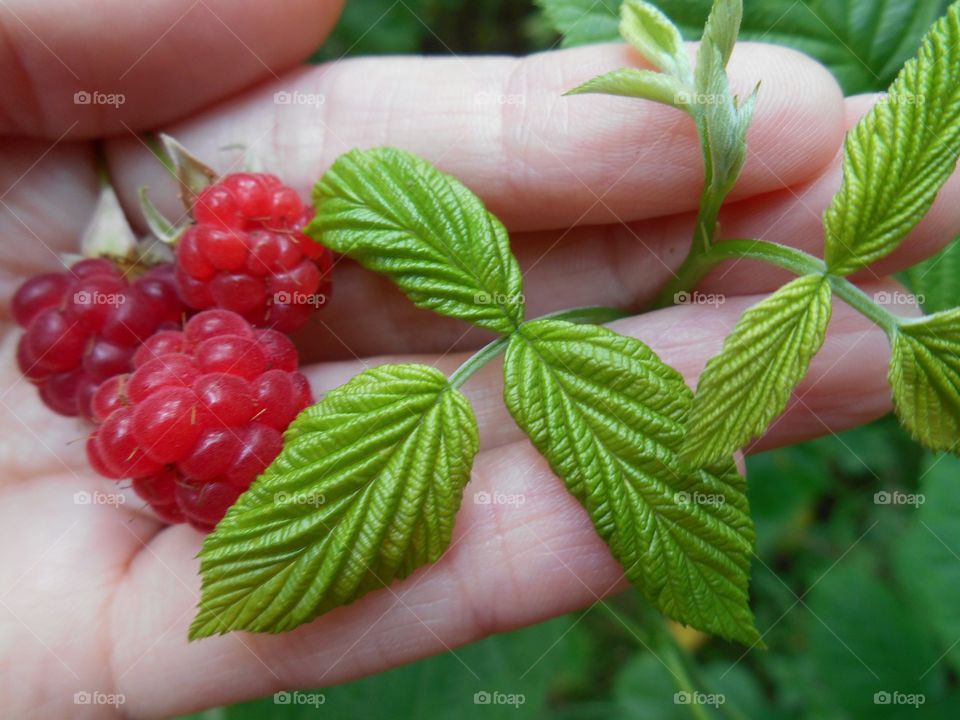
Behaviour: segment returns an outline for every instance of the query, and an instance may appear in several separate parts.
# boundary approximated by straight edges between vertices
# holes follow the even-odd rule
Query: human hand
[[[507,223],[524,272],[530,315],[591,303],[641,309],[685,255],[702,174],[694,130],[683,115],[652,104],[622,99],[560,98],[561,92],[600,72],[638,61],[624,46],[599,46],[517,59],[370,59],[281,72],[310,52],[334,21],[338,3],[285,2],[283,12],[209,0],[197,5],[177,0],[134,11],[121,4],[99,11],[112,27],[13,3],[0,51],[18,60],[0,64],[7,93],[0,116],[0,230],[4,296],[24,277],[57,267],[56,252],[73,249],[97,193],[91,139],[104,136],[114,179],[132,209],[138,185],[146,184],[168,215],[179,212],[171,182],[134,133],[161,125],[220,171],[237,170],[246,156],[306,192],[337,155],[351,147],[389,144],[415,151],[464,181]],[[74,706],[75,692],[123,693],[125,714],[162,717],[291,688],[334,684],[589,604],[624,587],[621,572],[584,513],[521,435],[501,405],[495,367],[481,373],[465,387],[478,413],[483,444],[448,553],[435,565],[284,636],[222,636],[187,645],[185,637],[200,588],[195,557],[202,536],[185,526],[164,527],[128,492],[122,505],[76,504],[76,492],[116,494],[118,488],[85,468],[82,424],[50,415],[14,368],[15,331],[5,325],[0,366],[0,454],[8,472],[0,479],[0,654],[2,694],[12,717],[109,713],[112,707]],[[873,99],[844,100],[827,72],[788,50],[743,43],[734,55],[730,72],[741,90],[763,81],[747,166],[722,220],[725,237],[763,237],[817,252],[822,235],[820,215],[839,183],[839,151],[843,133]],[[486,339],[481,332],[413,308],[389,283],[343,260],[336,266],[334,299],[299,337],[317,395],[379,362],[415,359],[450,371]],[[887,342],[880,330],[838,305],[827,341],[786,413],[757,447],[789,443],[863,423],[888,411]],[[692,382],[744,308],[781,281],[775,270],[745,263],[718,268],[701,288],[716,303],[686,305],[620,321],[616,329],[643,339]],[[956,177],[904,247],[860,279],[877,290],[891,287],[883,277],[932,253],[960,229]],[[73,94],[93,88],[126,98],[117,106],[74,105]],[[525,497],[522,506],[473,503],[474,493],[493,491]],[[276,104],[276,92],[301,93],[314,104]],[[222,98],[258,81],[263,83],[230,101]]]

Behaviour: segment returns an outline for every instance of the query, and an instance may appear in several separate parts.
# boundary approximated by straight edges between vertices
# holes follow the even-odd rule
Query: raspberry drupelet
[[[193,207],[195,222],[177,242],[177,277],[181,295],[186,304],[195,309],[221,308],[236,312],[256,327],[270,327],[283,332],[291,332],[305,323],[311,311],[324,304],[330,292],[331,252],[302,233],[313,214],[312,208],[304,206],[297,193],[271,174],[237,173],[226,176],[200,192]]]
[[[13,297],[11,308],[13,319],[26,330],[17,347],[17,359],[21,372],[38,387],[43,403],[62,415],[92,417],[91,400],[96,387],[111,377],[131,371],[134,354],[139,344],[165,325],[178,326],[185,310],[178,296],[172,264],[159,265],[134,278],[129,277],[113,262],[103,257],[79,260],[64,272],[38,275],[24,282]]]
[[[114,377],[97,389],[91,403],[97,426],[86,446],[90,463],[100,474],[117,479],[132,478],[134,490],[168,522],[187,522],[204,532],[212,529],[242,492],[275,459],[282,447],[282,433],[298,413],[313,402],[307,379],[299,372],[296,349],[287,337],[272,329],[257,329],[236,313],[218,309],[201,312],[189,320],[181,331],[161,331],[136,350],[133,373]]]

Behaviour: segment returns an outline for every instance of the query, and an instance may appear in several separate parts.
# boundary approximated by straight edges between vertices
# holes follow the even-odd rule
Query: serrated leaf
[[[748,605],[748,579],[753,536],[744,483],[730,460],[691,473],[683,472],[677,456],[692,395],[679,374],[665,364],[643,343],[600,327],[546,319],[527,323],[511,338],[505,361],[505,401],[513,417],[586,509],[601,537],[606,541],[628,577],[658,609],[681,622],[746,644],[760,641]],[[700,503],[697,498],[719,498],[724,502]]]
[[[936,313],[960,306],[960,238],[956,238],[941,251],[923,262],[908,269],[904,274],[907,283],[926,313]]]
[[[591,79],[564,94],[571,95],[597,93],[646,99],[655,101],[689,113],[691,90],[671,76],[646,70],[623,68]]]
[[[420,365],[386,365],[363,372],[300,414],[286,433],[283,452],[236,503],[204,543],[200,554],[203,589],[198,613],[191,628],[191,639],[238,630],[277,632],[287,630],[407,575],[418,567],[438,559],[449,544],[455,515],[478,448],[478,431],[470,404],[437,369]]]
[[[942,0],[748,0],[745,5],[740,37],[791,47],[814,57],[833,73],[847,95],[885,89],[908,58],[914,54],[922,36],[943,9]],[[548,0],[541,2],[548,20],[563,36],[563,46],[616,41],[618,37],[616,19],[621,0]],[[686,40],[699,40],[713,0],[658,0],[655,4],[666,13],[681,30]]]
[[[642,0],[625,0],[620,9],[620,19],[619,29],[621,36],[657,68],[679,80],[686,85],[690,85],[691,75],[688,57],[679,31],[667,17],[655,6]]]
[[[946,450],[956,453],[960,430],[960,309],[954,309],[913,321],[902,321],[894,336],[889,378],[893,393],[896,412],[901,422],[916,440],[932,450]]]
[[[354,150],[339,157],[321,179],[313,193],[317,212],[307,231],[322,244],[356,260],[369,269],[388,275],[416,305],[502,333],[510,333],[523,319],[522,278],[505,229],[474,194],[453,177],[441,172],[419,156],[393,148],[384,147],[367,150]]]
[[[960,154],[960,4],[955,3],[925,36],[917,57],[908,62],[888,92],[849,134],[845,143],[842,186],[824,215],[826,244],[825,258],[831,272],[846,275],[870,264],[892,252],[928,211],[942,186],[953,172]]]
[[[807,275],[792,281],[764,300],[748,309],[739,320],[733,332],[726,338],[722,351],[708,362],[699,382],[682,454],[688,466],[697,467],[725,457],[765,431],[771,421],[785,409],[793,389],[806,373],[811,360],[823,343],[832,308],[831,288],[822,275]]]

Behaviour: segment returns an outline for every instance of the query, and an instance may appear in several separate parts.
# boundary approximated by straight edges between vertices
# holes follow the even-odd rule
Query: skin
[[[168,216],[180,216],[173,185],[134,133],[162,127],[221,171],[238,170],[243,157],[224,146],[245,142],[248,158],[279,174],[304,194],[339,153],[353,146],[394,145],[420,153],[470,186],[507,225],[524,270],[530,317],[565,307],[600,303],[638,309],[651,299],[686,253],[702,169],[693,128],[680,113],[649,103],[610,98],[561,98],[559,93],[600,72],[641,61],[622,45],[597,46],[517,58],[360,59],[297,69],[337,20],[339,3],[302,0],[269,3],[171,0],[135,4],[104,0],[93,15],[84,4],[8,0],[0,9],[0,293],[5,307],[16,285],[31,274],[60,267],[56,253],[74,249],[97,193],[91,140],[105,136],[110,168],[134,219],[136,187],[145,183]],[[186,644],[186,632],[199,594],[196,554],[202,537],[187,526],[165,527],[127,490],[122,506],[75,504],[76,491],[117,493],[118,485],[92,475],[83,458],[84,425],[46,411],[14,368],[17,331],[5,319],[0,344],[0,663],[0,696],[10,717],[168,716],[296,688],[339,683],[592,604],[625,587],[621,572],[581,509],[521,435],[502,407],[495,364],[465,386],[481,425],[482,446],[448,553],[436,564],[283,636],[232,635]],[[821,214],[840,183],[839,154],[844,133],[874,101],[869,96],[844,100],[828,72],[797,52],[745,43],[735,50],[729,71],[741,93],[763,82],[746,168],[722,217],[724,235],[770,239],[819,252],[822,246]],[[412,359],[451,371],[488,337],[414,308],[386,281],[340,260],[333,301],[299,337],[316,395],[379,363]],[[753,449],[779,446],[861,424],[890,411],[885,375],[889,352],[883,333],[838,302],[826,342],[787,410]],[[680,306],[619,321],[615,329],[644,340],[693,383],[743,310],[788,277],[775,269],[744,262],[715,270],[702,289],[725,296],[722,305]],[[927,217],[899,250],[858,277],[869,291],[896,289],[887,276],[933,253],[960,231],[960,182],[954,176]],[[93,88],[127,95],[119,108],[72,104],[74,91]],[[473,504],[473,493],[490,490],[526,495],[522,507]],[[282,90],[324,94],[320,107],[275,105],[272,94]],[[122,708],[73,704],[78,690],[124,694]],[[478,92],[520,96],[522,103],[478,103]]]

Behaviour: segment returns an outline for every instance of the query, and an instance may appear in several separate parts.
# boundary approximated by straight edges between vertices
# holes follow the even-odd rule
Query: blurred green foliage
[[[890,417],[864,428],[748,458],[751,503],[757,530],[757,551],[752,578],[752,601],[767,650],[750,650],[682,631],[667,632],[662,620],[629,593],[608,602],[627,622],[617,622],[599,606],[342,686],[322,690],[323,705],[279,704],[271,698],[191,716],[195,720],[284,720],[318,718],[461,720],[480,719],[619,720],[688,718],[858,720],[862,718],[954,718],[960,705],[960,492],[960,459],[923,453]],[[529,1],[513,0],[404,0],[349,0],[342,22],[316,59],[373,53],[521,53],[552,46],[559,39]],[[752,30],[772,42],[783,41],[791,18],[775,12],[790,5],[790,13],[816,13],[819,27],[807,28],[813,54],[843,58],[867,48],[866,60],[831,66],[849,90],[881,90],[915,46],[929,18],[930,1],[872,0],[868,3],[747,0]],[[933,311],[960,304],[960,251],[955,248],[905,274]],[[618,0],[567,0],[594,12],[579,28],[603,39]],[[693,27],[707,5],[706,0],[661,2]],[[522,705],[484,704],[482,692],[523,695]],[[723,704],[683,703],[684,699],[716,700],[722,694]],[[767,34],[757,18],[768,18]]]

